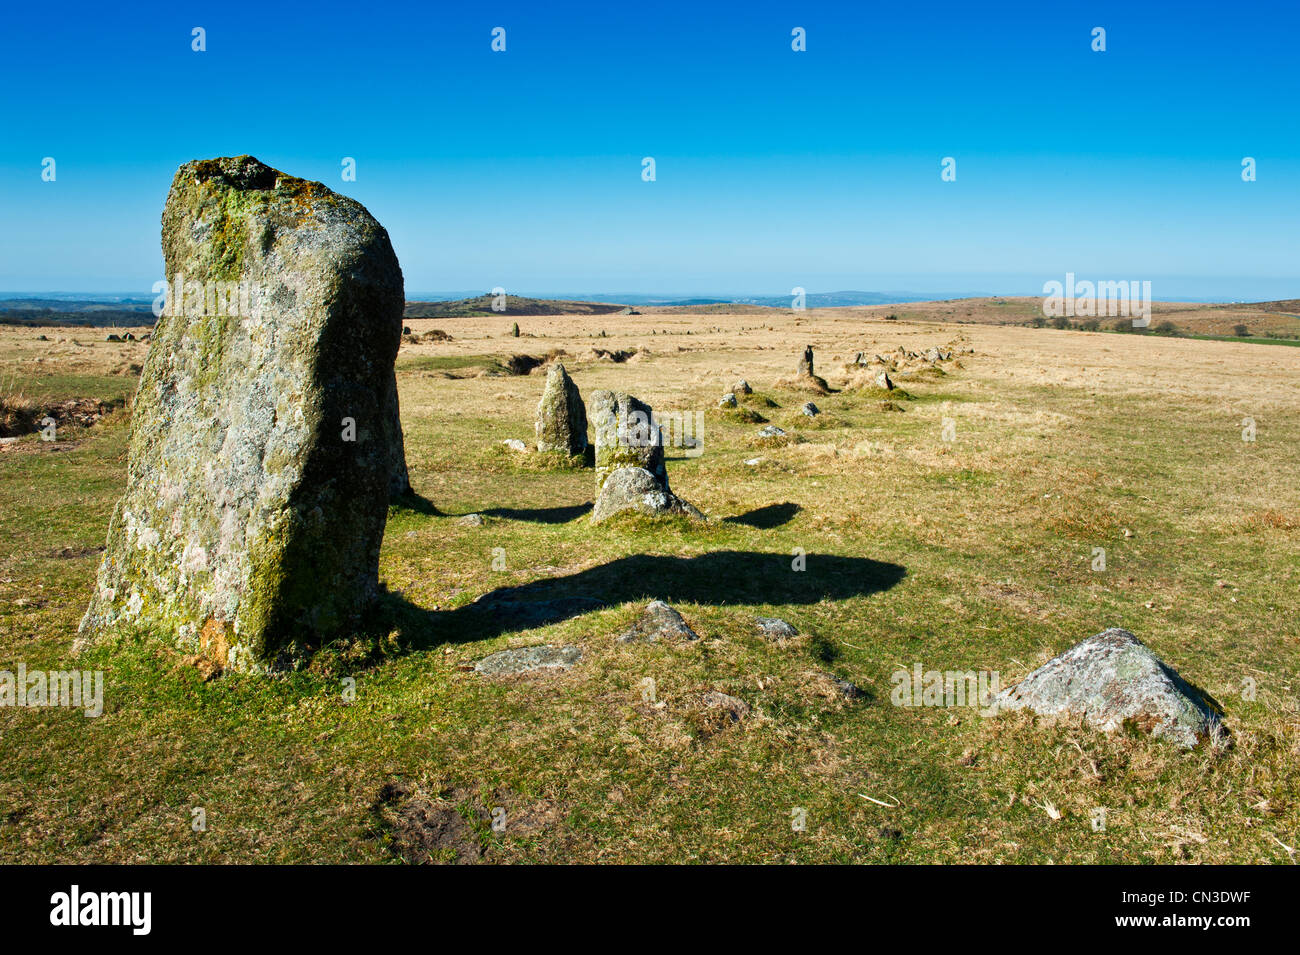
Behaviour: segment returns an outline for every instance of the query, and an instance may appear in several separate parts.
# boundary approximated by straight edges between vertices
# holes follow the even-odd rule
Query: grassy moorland
[[[381,565],[392,628],[386,641],[326,648],[306,670],[270,678],[206,677],[149,635],[126,636],[72,656],[72,637],[88,599],[111,508],[123,488],[129,410],[46,443],[31,435],[0,449],[0,669],[103,669],[104,715],[91,719],[74,710],[0,708],[0,860],[12,862],[758,861],[769,862],[1292,862],[1300,832],[1300,391],[1300,351],[1235,342],[910,321],[900,306],[896,322],[850,310],[532,317],[510,338],[511,316],[407,320],[417,333],[440,327],[453,339],[404,344],[398,378],[415,499],[391,510]],[[1232,744],[1186,751],[1158,741],[957,708],[892,706],[890,676],[896,669],[997,670],[1006,685],[1073,643],[1108,626],[1125,626],[1224,706]],[[706,411],[703,455],[668,455],[672,488],[712,517],[707,525],[622,520],[591,528],[592,475],[505,450],[503,439],[530,439],[541,377],[508,374],[510,355],[557,350],[582,390],[621,387],[662,410]],[[111,397],[128,392],[147,344],[35,340],[40,329],[0,328],[0,384],[22,396]],[[852,355],[952,344],[963,352],[942,371],[894,377],[912,397],[888,412],[874,393],[855,388],[817,397],[781,389],[805,343],[815,346],[819,373],[841,389]],[[466,667],[492,650],[538,643],[578,645],[584,656],[574,669],[489,680]],[[617,644],[614,639],[653,596],[674,604],[704,639],[690,644]],[[777,448],[756,444],[758,425],[719,415],[715,402],[741,376],[776,405],[754,410],[803,439]],[[697,703],[711,689],[745,700],[749,718],[732,723]],[[752,627],[755,615],[784,617],[803,634],[786,644],[767,643]],[[852,679],[868,696],[846,701],[828,675]],[[824,413],[811,421],[797,411],[810,396]],[[207,831],[192,831],[193,808],[206,810]],[[591,350],[640,352],[616,363]],[[1092,571],[1095,548],[1106,550],[1106,570]]]

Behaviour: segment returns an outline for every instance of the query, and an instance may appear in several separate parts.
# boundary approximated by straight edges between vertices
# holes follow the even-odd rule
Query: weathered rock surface
[[[748,395],[753,393],[753,389],[745,379],[739,379],[732,388],[732,393],[739,395],[741,394]]]
[[[811,378],[814,374],[814,354],[811,346],[806,346],[802,357],[799,363],[797,374],[801,377],[806,376]]]
[[[821,413],[819,408],[812,402],[806,402],[801,408],[800,410],[802,414],[808,417],[814,417]]]
[[[662,491],[667,492],[669,487],[665,465],[661,430],[649,405],[626,393],[607,391],[597,391],[592,394],[592,422],[595,434],[595,463],[597,490],[602,489],[608,477],[619,468],[639,468],[648,471],[658,483]]]
[[[620,512],[631,511],[651,516],[662,515],[681,515],[701,520],[705,519],[705,515],[692,505],[665,489],[664,485],[650,472],[640,467],[623,467],[612,472],[605,481],[599,492],[591,514],[591,523],[599,523]]]
[[[757,617],[755,623],[761,635],[770,640],[779,641],[793,638],[799,636],[796,628],[786,621],[778,618]]]
[[[126,493],[114,511],[94,596],[82,622],[83,635],[119,624],[165,632],[182,651],[202,653],[221,667],[253,671],[297,658],[309,646],[354,630],[377,594],[379,555],[391,489],[404,482],[394,365],[402,331],[403,277],[387,233],[358,202],[244,156],[185,163],[174,178],[163,215],[163,245],[167,278],[184,293],[171,296],[155,330],[135,399]]]
[[[683,617],[673,608],[664,602],[656,599],[649,602],[642,614],[631,627],[617,638],[617,642],[625,643],[634,642],[652,642],[664,639],[698,640],[698,635],[686,623]]]
[[[560,362],[554,362],[549,367],[546,383],[538,406],[535,429],[538,452],[558,451],[570,457],[585,454],[588,444],[586,410],[579,389]]]
[[[1148,647],[1128,630],[1112,628],[1086,639],[1040,667],[1017,684],[1002,691],[994,700],[997,710],[1027,709],[1048,717],[1082,717],[1090,726],[1111,733],[1128,722],[1156,737],[1168,738],[1189,749],[1204,737],[1220,733],[1222,726],[1216,705],[1157,658]]]
[[[875,379],[875,383],[877,387],[887,391],[894,390],[895,385],[886,371],[882,370],[877,375]]]
[[[723,395],[718,404],[718,408],[730,409],[738,408],[738,401],[735,393],[730,392]]]
[[[569,669],[581,660],[581,649],[574,645],[558,647],[547,645],[522,648],[515,648],[499,651],[477,661],[474,666],[475,672],[495,676],[517,675],[541,669]]]

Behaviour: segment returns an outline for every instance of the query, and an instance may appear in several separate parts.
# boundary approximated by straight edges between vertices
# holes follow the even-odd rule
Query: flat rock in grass
[[[516,648],[499,651],[481,659],[474,665],[475,672],[495,676],[517,675],[543,669],[568,669],[580,661],[581,649],[576,646],[557,647],[548,645]]]
[[[814,417],[821,413],[819,408],[812,402],[806,402],[800,409],[801,413],[809,417]]]
[[[590,518],[592,524],[600,523],[618,513],[633,512],[649,516],[683,516],[698,520],[706,520],[705,515],[692,505],[668,491],[652,473],[640,467],[622,467],[609,474],[601,487]]]
[[[247,155],[184,163],[175,174],[162,216],[162,246],[170,291],[142,371],[133,411],[125,493],[113,513],[95,591],[81,625],[82,643],[94,632],[118,626],[153,630],[185,653],[199,652],[221,668],[253,672],[296,663],[323,642],[357,632],[378,594],[378,565],[390,491],[405,483],[394,367],[401,336],[404,293],[402,273],[387,232],[358,202],[276,170]]]
[[[994,700],[997,710],[1027,709],[1047,717],[1082,717],[1091,727],[1111,733],[1128,723],[1156,737],[1170,739],[1182,746],[1192,748],[1202,739],[1224,731],[1216,704],[1157,658],[1147,646],[1128,630],[1112,628],[1086,639],[1040,667],[1017,684],[1002,691]]]
[[[636,642],[654,642],[660,640],[678,639],[691,641],[700,639],[676,610],[661,600],[651,600],[640,616],[629,629],[617,638],[617,642],[625,643]]]
[[[758,432],[758,438],[776,438],[786,436],[787,432],[783,429],[774,425],[767,425]]]
[[[779,618],[757,617],[755,623],[761,635],[770,640],[779,641],[793,638],[798,636],[798,631],[793,625]]]
[[[734,722],[739,722],[749,716],[751,711],[749,705],[739,698],[715,691],[709,691],[701,695],[701,704],[708,709],[720,710],[728,716]]]

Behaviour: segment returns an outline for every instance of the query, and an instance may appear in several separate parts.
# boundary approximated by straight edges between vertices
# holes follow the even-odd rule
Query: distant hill
[[[40,298],[23,297],[19,298],[0,299],[0,324],[38,326],[60,325],[94,327],[119,326],[153,326],[156,320],[152,310],[152,300],[138,299],[103,300],[60,297]]]
[[[926,301],[943,301],[957,299],[985,297],[987,293],[957,292],[945,293],[883,292],[855,291],[851,290],[821,293],[806,293],[804,303],[806,308],[856,307],[895,304]],[[731,299],[734,303],[783,308],[789,308],[793,299],[791,295]]]
[[[621,304],[540,299],[506,295],[504,312],[492,310],[493,296],[486,294],[461,300],[426,302],[407,302],[404,314],[405,318],[438,318],[494,316],[587,315],[615,314],[628,306]]]

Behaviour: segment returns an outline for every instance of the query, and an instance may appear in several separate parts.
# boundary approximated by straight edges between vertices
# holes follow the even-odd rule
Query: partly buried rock
[[[630,628],[617,638],[617,642],[625,643],[634,642],[652,642],[662,639],[698,640],[698,635],[686,623],[683,617],[674,609],[663,601],[657,599],[649,602],[641,615]]]
[[[757,617],[755,623],[761,635],[770,640],[780,641],[797,637],[799,632],[793,625],[779,618]]]
[[[545,386],[538,407],[535,427],[538,452],[557,451],[571,457],[585,454],[588,445],[586,409],[579,390],[561,363],[555,362],[550,365]]]
[[[821,413],[819,408],[812,402],[806,402],[801,408],[800,410],[802,414],[808,417],[814,417]]]
[[[517,648],[499,651],[477,661],[474,666],[474,671],[485,675],[500,676],[517,675],[541,669],[569,669],[581,660],[581,649],[574,645],[558,647],[547,645]]]
[[[700,698],[700,703],[704,708],[717,711],[723,714],[733,722],[740,722],[749,716],[751,711],[750,706],[742,700],[736,697],[716,691],[709,691],[702,694]]]
[[[404,292],[402,272],[385,229],[356,201],[243,156],[185,163],[175,175],[162,217],[165,267],[172,289],[146,359],[134,406],[126,491],[114,512],[93,598],[80,627],[84,635],[120,624],[159,631],[185,652],[201,652],[220,667],[256,671],[299,659],[311,645],[354,632],[377,595],[379,552],[401,447],[393,366],[401,336]]]
[[[1219,706],[1158,659],[1147,646],[1127,630],[1112,628],[1086,639],[1034,671],[1017,684],[1002,691],[994,700],[997,710],[1028,709],[1043,716],[1080,717],[1095,728],[1110,733],[1129,723],[1156,737],[1166,737],[1189,749],[1202,738],[1223,733]]]
[[[639,468],[649,471],[665,493],[668,489],[661,429],[649,405],[626,393],[607,391],[597,391],[592,394],[592,421],[595,433],[595,461],[597,489],[601,489],[610,475],[619,468]]]
[[[718,404],[718,408],[729,409],[734,409],[738,407],[738,400],[735,392],[730,392],[723,395]]]
[[[732,393],[739,395],[749,395],[753,393],[753,389],[747,381],[743,379],[739,379],[732,388]]]
[[[650,516],[667,515],[679,515],[701,520],[705,520],[705,515],[692,505],[673,494],[650,472],[640,467],[623,467],[614,471],[608,476],[600,490],[592,510],[591,523],[599,523],[618,513],[631,511]]]

